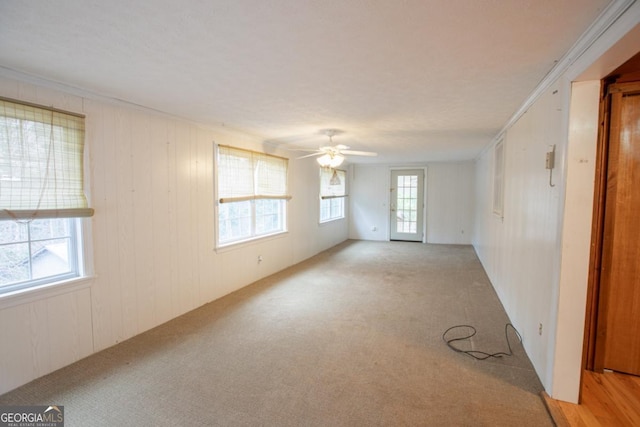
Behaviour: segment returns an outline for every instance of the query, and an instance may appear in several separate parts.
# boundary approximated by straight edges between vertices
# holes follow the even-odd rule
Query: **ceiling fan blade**
[[[317,156],[324,154],[326,153],[322,152],[317,152],[317,151],[311,154],[306,155],[299,157],[295,158],[298,159],[302,159]]]
[[[366,156],[371,156],[369,157],[377,156],[378,154],[374,152],[357,151],[345,150],[341,150],[341,153],[347,155]]]
[[[318,149],[304,148],[288,148],[289,151],[294,151],[309,152],[318,153],[319,151]]]
[[[347,150],[351,147],[344,145],[340,144],[334,147],[334,148],[340,151]]]

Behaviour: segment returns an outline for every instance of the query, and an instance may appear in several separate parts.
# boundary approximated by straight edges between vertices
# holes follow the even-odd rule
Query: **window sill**
[[[222,245],[218,245],[215,249],[216,253],[221,253],[260,243],[267,241],[284,237],[290,233],[287,231],[284,231],[275,233],[262,236],[234,242],[227,243]]]
[[[0,295],[0,310],[15,306],[45,299],[90,287],[94,278],[93,276],[80,277],[33,287],[19,290]]]
[[[341,221],[347,219],[344,217],[340,217],[342,218],[335,218],[322,221],[319,222],[319,225],[322,226],[337,222],[337,221]]]

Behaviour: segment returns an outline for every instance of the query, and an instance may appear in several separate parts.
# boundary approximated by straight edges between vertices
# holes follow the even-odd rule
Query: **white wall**
[[[390,180],[389,167],[382,165],[353,165],[351,168],[349,198],[348,196],[350,210],[349,223],[349,237],[352,239],[385,241],[389,239],[389,206]]]
[[[478,159],[476,187],[477,195],[475,249],[510,319],[523,338],[524,347],[544,384],[548,384],[551,361],[547,350],[555,338],[553,304],[556,286],[555,267],[557,255],[559,192],[558,182],[562,175],[561,161],[564,148],[559,142],[565,139],[561,122],[563,97],[568,89],[556,85],[545,92],[539,99],[504,135],[505,160],[504,177],[504,204],[503,219],[493,214],[493,149],[488,150]],[[558,165],[554,171],[554,188],[549,185],[549,171],[545,169],[545,154],[553,143],[557,145]],[[542,335],[538,332],[542,323]]]
[[[425,166],[411,166],[426,169],[426,243],[470,244],[473,230],[475,196],[474,192],[475,166],[474,162],[452,162],[450,163],[431,163]],[[350,218],[349,237],[355,239],[384,241],[389,239],[389,223],[390,171],[396,167],[385,165],[373,165],[359,164],[352,166],[350,200],[351,213]]]
[[[506,148],[504,220],[492,213],[492,197],[493,149],[487,150],[478,161],[476,187],[477,197],[475,249],[512,322],[522,335],[525,348],[546,389],[554,398],[577,402],[580,380],[590,241],[591,216],[593,204],[594,165],[596,148],[600,81],[570,84],[561,80],[543,94],[537,101],[505,134],[504,143]],[[549,171],[545,170],[545,153],[551,142],[557,142],[556,167],[553,172],[553,188],[549,184]],[[570,114],[564,104],[571,97]]]
[[[289,234],[216,252],[214,248],[214,142],[273,152],[254,137],[220,128],[210,128],[175,118],[86,95],[48,88],[15,75],[0,77],[0,96],[8,97],[86,114],[86,135],[89,164],[90,201],[96,212],[89,222],[92,236],[88,260],[95,270],[95,277],[54,289],[0,300],[0,394],[33,379],[129,338],[324,250],[346,239],[348,223],[344,220],[318,226],[319,172],[315,163],[291,161],[289,181],[293,198],[289,203]],[[256,262],[259,254],[264,260]]]
[[[579,394],[590,237],[590,224],[592,211],[599,80],[636,53],[640,44],[640,2],[615,1],[575,46],[574,50],[560,60],[559,71],[553,70],[534,93],[532,105],[527,102],[508,124],[504,133],[506,150],[504,221],[492,214],[492,190],[493,152],[491,147],[478,158],[476,173],[476,220],[473,244],[509,316],[523,336],[525,348],[547,392],[554,398],[577,403]],[[549,176],[544,167],[545,153],[551,144],[556,144],[557,154],[553,188],[548,185]],[[544,327],[539,335],[539,324]]]
[[[458,162],[454,163],[430,163],[427,170],[427,243],[459,244],[470,244],[473,233],[473,229],[475,202],[474,186],[475,172],[475,162]]]

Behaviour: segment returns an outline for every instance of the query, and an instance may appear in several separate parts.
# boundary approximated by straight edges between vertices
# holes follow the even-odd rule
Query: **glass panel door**
[[[424,170],[391,170],[391,179],[390,226],[390,240],[423,241],[423,222]]]

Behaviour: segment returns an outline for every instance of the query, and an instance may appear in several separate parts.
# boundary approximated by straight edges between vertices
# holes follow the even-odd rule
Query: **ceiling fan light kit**
[[[376,152],[354,151],[348,149],[351,147],[340,144],[335,146],[331,145],[319,147],[317,150],[297,149],[301,151],[312,151],[312,153],[298,158],[301,159],[315,156],[319,156],[316,160],[321,167],[334,169],[342,164],[345,159],[345,155],[364,156],[377,156]],[[342,133],[342,131],[332,129],[328,129],[320,132],[329,137],[330,144],[333,144],[332,137],[337,134]]]
[[[326,153],[316,159],[319,165],[322,167],[336,168],[342,164],[344,160],[344,156],[338,153],[335,154],[331,153]]]

